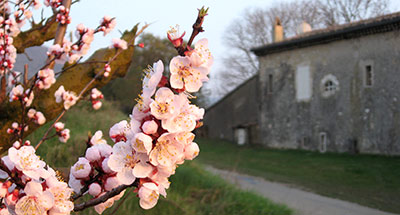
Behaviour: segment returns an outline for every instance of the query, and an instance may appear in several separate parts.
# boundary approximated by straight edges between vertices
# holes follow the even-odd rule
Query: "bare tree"
[[[226,69],[218,72],[216,79],[223,84],[218,84],[218,89],[214,89],[220,94],[225,94],[258,72],[258,62],[256,58],[249,49],[272,42],[272,30],[276,17],[279,17],[285,33],[284,37],[291,37],[296,35],[297,28],[301,23],[306,22],[314,29],[322,28],[377,16],[382,15],[389,12],[389,0],[303,0],[301,1],[282,2],[266,9],[246,9],[240,18],[233,21],[226,31],[224,38],[227,46],[231,49],[230,54],[223,59]]]
[[[322,15],[325,17],[324,23],[326,26],[330,26],[343,23],[346,23],[358,20],[382,15],[389,12],[389,0],[319,0],[318,5]]]

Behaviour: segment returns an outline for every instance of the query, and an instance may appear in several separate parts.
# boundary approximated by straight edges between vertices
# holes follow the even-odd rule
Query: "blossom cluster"
[[[83,24],[79,24],[76,28],[75,34],[77,41],[73,43],[66,38],[63,39],[62,45],[56,44],[51,46],[46,54],[54,56],[57,62],[62,64],[66,61],[72,63],[78,60],[83,56],[87,54],[94,39],[94,34],[99,32],[103,32],[104,36],[113,30],[116,24],[116,19],[108,16],[104,16],[101,20],[99,25],[96,29],[92,29],[87,27]],[[120,39],[113,39],[113,47],[118,48],[127,49],[127,43]],[[60,6],[60,10],[67,11],[63,6]],[[65,20],[61,22],[69,23],[70,22]]]
[[[93,109],[97,110],[102,106],[102,102],[100,100],[104,98],[103,94],[96,88],[93,88],[91,91],[90,98],[92,105]]]
[[[168,178],[172,175],[179,164],[183,164],[185,160],[192,160],[199,154],[199,146],[193,141],[195,136],[192,132],[199,125],[204,114],[204,110],[190,103],[191,95],[187,92],[196,92],[207,78],[213,60],[208,48],[207,40],[202,38],[186,56],[178,56],[172,59],[169,66],[171,73],[170,79],[163,75],[164,67],[162,61],[155,62],[152,67],[146,70],[143,80],[143,90],[133,110],[129,121],[123,120],[110,128],[109,135],[115,144],[111,147],[102,137],[101,131],[97,131],[90,141],[90,147],[86,150],[85,157],[80,157],[71,170],[69,185],[78,193],[88,190],[89,194],[98,199],[107,192],[121,185],[128,185],[137,184],[136,191],[140,200],[140,206],[145,209],[149,209],[155,206],[160,195],[166,196],[166,190],[170,185]],[[120,195],[94,207],[97,212],[101,213],[122,195]],[[177,85],[179,79],[183,82]]]
[[[59,103],[63,101],[63,105],[66,110],[67,110],[77,102],[78,98],[74,91],[67,91],[63,88],[65,87],[61,85],[55,93],[54,95],[56,99],[56,103]]]
[[[0,177],[6,180],[0,184],[0,196],[5,202],[5,207],[0,210],[0,214],[54,214],[65,215],[70,214],[74,207],[73,203],[69,200],[72,192],[67,183],[63,182],[54,170],[46,165],[44,161],[41,161],[35,153],[35,149],[26,142],[22,145],[17,141],[8,151],[8,155],[3,157],[1,161],[3,167],[0,171]],[[18,181],[15,180],[17,177]]]
[[[66,128],[65,129],[65,124],[61,122],[56,122],[58,123],[55,123],[53,127],[55,128],[56,132],[56,133],[59,137],[59,141],[65,143],[67,142],[70,137],[70,130]]]
[[[25,24],[26,20],[30,19],[32,17],[32,13],[30,7],[37,9],[40,7],[40,2],[37,0],[30,0],[26,1],[20,1],[16,4],[14,12],[8,16],[3,17],[2,15],[0,18],[0,75],[2,75],[13,69],[16,57],[16,49],[13,44],[13,37],[17,36],[20,32],[21,27]],[[8,1],[4,1],[2,4],[2,9],[7,13],[11,13],[11,8]]]
[[[71,18],[69,15],[69,9],[62,5],[62,0],[45,0],[44,2],[45,6],[50,7],[57,11],[56,20],[58,22],[61,24],[70,24],[71,22]]]

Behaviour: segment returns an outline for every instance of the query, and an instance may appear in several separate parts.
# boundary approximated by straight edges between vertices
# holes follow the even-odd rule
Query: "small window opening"
[[[331,80],[327,80],[329,81],[325,82],[324,87],[325,92],[329,92],[334,91],[336,90],[336,86]]]
[[[372,65],[366,65],[365,68],[365,86],[370,87],[373,85],[373,76]]]
[[[273,75],[271,74],[269,74],[268,87],[268,93],[273,93]]]
[[[331,74],[328,74],[321,79],[320,87],[322,95],[322,96],[326,98],[331,96],[335,94],[339,89],[339,82],[335,76]]]
[[[319,136],[320,137],[319,144],[319,150],[321,153],[325,153],[327,149],[327,134],[325,132],[321,132]]]

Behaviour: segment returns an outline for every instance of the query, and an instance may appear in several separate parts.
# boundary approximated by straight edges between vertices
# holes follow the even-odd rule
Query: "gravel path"
[[[231,183],[237,185],[246,190],[251,190],[275,202],[284,204],[291,208],[295,211],[294,215],[395,215],[395,214],[384,212],[374,209],[341,200],[331,198],[308,192],[279,183],[267,181],[261,178],[218,169],[210,166],[206,166],[206,169],[211,172],[220,176]]]

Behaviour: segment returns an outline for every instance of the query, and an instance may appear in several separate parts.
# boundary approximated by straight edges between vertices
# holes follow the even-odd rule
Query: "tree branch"
[[[84,210],[84,209],[100,204],[105,202],[109,199],[119,194],[124,190],[128,188],[133,186],[137,186],[138,182],[138,180],[135,180],[135,182],[129,185],[122,185],[118,187],[113,189],[105,194],[97,198],[89,200],[89,201],[79,204],[74,205],[74,210],[75,212]]]
[[[69,72],[61,74],[58,78],[56,83],[49,90],[39,91],[35,91],[35,99],[32,105],[35,109],[40,110],[45,116],[48,122],[50,121],[58,116],[63,110],[63,105],[55,102],[54,94],[61,84],[64,86],[66,90],[71,90],[75,92],[79,92],[83,90],[88,83],[95,77],[98,72],[102,72],[104,65],[94,64],[87,64],[83,63],[77,65],[69,70]],[[0,148],[0,154],[9,148],[15,140],[11,135],[7,134],[7,128],[11,127],[12,122],[18,121],[18,117],[21,113],[16,102],[11,102],[5,101],[0,107]],[[117,77],[124,77],[128,70],[130,65],[134,50],[134,46],[129,46],[128,49],[123,51],[110,65],[112,69],[112,74],[109,78],[101,77],[95,80],[82,94],[85,95],[92,87],[100,88]],[[102,49],[97,51],[87,60],[88,62],[97,61],[101,61],[111,59],[115,53],[114,49]],[[123,34],[122,39],[133,42],[138,35],[137,33],[137,25],[130,31],[128,31]],[[39,126],[30,122],[28,131],[24,133],[26,136],[37,129]],[[64,68],[71,66],[65,63]]]
[[[14,38],[14,40],[13,44],[17,50],[17,53],[24,53],[25,49],[34,46],[39,46],[43,44],[43,43],[52,39],[53,39],[57,28],[57,23],[54,15],[46,20],[42,20],[40,23],[32,25],[32,28],[24,32],[21,32],[18,36]]]

